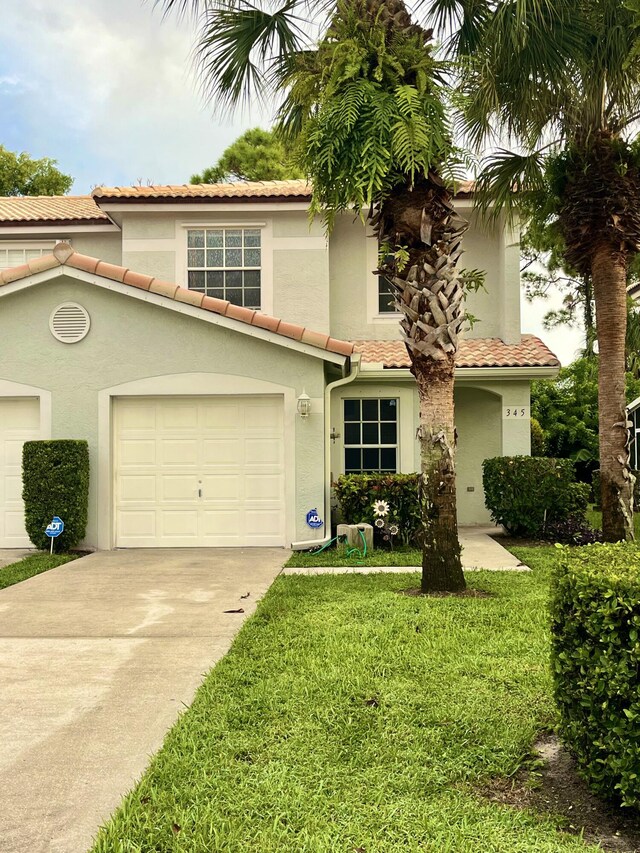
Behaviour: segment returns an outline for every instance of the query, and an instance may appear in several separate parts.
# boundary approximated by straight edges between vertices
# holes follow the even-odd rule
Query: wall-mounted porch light
[[[311,409],[311,401],[310,397],[306,393],[304,389],[302,393],[297,399],[297,411],[299,415],[303,418],[307,418],[309,416]]]

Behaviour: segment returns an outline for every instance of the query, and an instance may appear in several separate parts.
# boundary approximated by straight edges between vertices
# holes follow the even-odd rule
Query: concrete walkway
[[[24,549],[0,549],[0,570],[13,563],[14,563],[31,554],[38,553],[35,549],[30,550]]]
[[[4,853],[85,853],[96,831],[147,766],[150,755],[159,748],[169,727],[192,698],[204,675],[229,648],[236,633],[278,573],[288,553],[279,549],[187,549],[99,552],[0,591],[0,850]],[[223,613],[241,607],[245,613]]]
[[[459,539],[462,546],[462,563],[465,571],[485,570],[492,571],[530,571],[529,567],[522,563],[493,537],[502,535],[501,529],[492,527],[460,527],[459,532]],[[420,566],[354,566],[294,568],[285,568],[282,573],[287,575],[298,574],[311,575],[328,574],[404,573],[422,570]]]

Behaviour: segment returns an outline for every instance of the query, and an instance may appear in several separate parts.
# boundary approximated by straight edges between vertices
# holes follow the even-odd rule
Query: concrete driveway
[[[150,755],[160,747],[165,733],[192,698],[205,673],[229,648],[235,634],[277,575],[287,555],[282,549],[147,550],[99,552],[0,591],[0,850],[7,853],[85,853],[96,831],[147,766]],[[245,613],[223,613],[242,607]]]

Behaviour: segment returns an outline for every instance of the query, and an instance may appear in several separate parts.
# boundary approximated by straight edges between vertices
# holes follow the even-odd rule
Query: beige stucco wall
[[[336,337],[350,339],[395,339],[399,336],[397,316],[378,316],[377,279],[372,272],[376,265],[377,256],[376,242],[365,224],[351,215],[343,215],[338,221],[330,239],[331,319],[332,334]],[[520,312],[519,249],[516,233],[482,223],[469,209],[461,208],[461,214],[469,218],[470,226],[464,238],[465,252],[461,261],[463,268],[483,270],[485,274],[484,289],[467,296],[467,310],[479,320],[465,335],[469,337],[501,337],[507,342],[518,342],[520,333]]]
[[[456,423],[458,442],[456,460],[457,482],[458,518],[461,524],[490,524],[490,517],[485,507],[482,485],[482,461],[492,456],[526,454],[530,452],[529,420],[503,420],[504,407],[529,406],[529,383],[521,380],[494,379],[490,380],[458,380],[455,388]],[[332,393],[331,424],[335,431],[340,434],[333,444],[331,452],[332,480],[344,472],[343,415],[343,399],[356,397],[396,397],[398,401],[398,467],[401,472],[409,473],[420,469],[419,445],[415,436],[419,418],[419,403],[414,381],[410,378],[400,381],[357,381],[338,388]]]
[[[129,268],[186,286],[186,232],[189,227],[210,226],[260,227],[262,232],[262,308],[265,312],[319,331],[329,332],[329,273],[327,244],[322,227],[316,220],[310,224],[306,210],[267,211],[243,206],[233,211],[193,211],[173,213],[134,212],[122,214],[122,263]]]
[[[274,383],[290,391],[291,403],[285,415],[295,432],[295,470],[286,472],[295,490],[294,539],[322,538],[323,531],[312,532],[304,523],[307,509],[324,506],[323,417],[324,368],[321,360],[144,301],[63,277],[2,298],[0,317],[0,379],[36,386],[52,393],[51,437],[88,439],[91,457],[91,479],[89,517],[86,545],[97,546],[99,525],[109,524],[109,508],[99,507],[98,494],[104,490],[98,482],[99,440],[104,443],[105,435],[99,435],[99,391],[147,377],[200,373],[229,375]],[[49,332],[49,318],[53,309],[64,301],[75,301],[84,306],[91,316],[91,330],[85,339],[74,345],[61,344]],[[304,389],[313,400],[313,415],[305,422],[295,415],[295,399]]]
[[[122,242],[120,232],[96,233],[89,233],[73,234],[70,239],[71,244],[75,251],[88,256],[98,258],[107,262],[120,265],[122,262]]]

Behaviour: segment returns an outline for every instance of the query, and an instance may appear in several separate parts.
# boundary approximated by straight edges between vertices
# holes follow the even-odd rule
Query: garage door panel
[[[0,547],[11,548],[32,547],[24,527],[24,509],[22,499],[22,449],[24,442],[40,438],[40,417],[39,400],[35,398],[0,398]]]
[[[177,468],[187,466],[194,467],[198,465],[199,449],[199,441],[195,438],[165,439],[160,440],[160,448],[159,461],[162,466]]]
[[[181,432],[188,431],[195,433],[198,431],[198,406],[195,404],[185,404],[184,401],[168,401],[168,404],[160,407],[160,416],[161,428],[164,430],[180,430]]]
[[[260,501],[272,501],[280,504],[284,498],[284,480],[282,476],[269,474],[252,474],[245,477],[247,503],[253,503]]]
[[[143,439],[129,439],[121,440],[119,446],[119,456],[121,468],[134,467],[138,468],[147,466],[151,467],[155,467],[156,461],[156,444],[155,439],[147,438]]]
[[[120,503],[136,504],[145,503],[155,505],[157,501],[157,484],[155,475],[128,475],[120,477],[118,485],[118,499]]]
[[[133,406],[127,401],[121,401],[118,412],[119,425],[121,433],[128,432],[139,432],[144,431],[155,432],[156,426],[156,406],[152,403],[145,403],[137,400]]]
[[[213,401],[203,406],[202,421],[202,425],[205,430],[217,431],[228,431],[235,432],[242,417],[242,409],[237,403],[224,403]]]
[[[160,534],[162,538],[169,540],[179,538],[191,541],[198,538],[198,518],[199,514],[197,510],[186,509],[182,510],[162,510],[160,513]]]
[[[197,496],[198,488],[198,484],[197,477],[191,473],[186,475],[165,475],[160,478],[161,488],[161,500],[163,503],[186,502],[193,503]]]
[[[253,466],[280,465],[282,461],[283,449],[281,440],[277,438],[260,439],[248,438],[245,443],[245,464]]]
[[[242,528],[242,513],[236,509],[225,509],[207,510],[205,509],[202,514],[202,533],[205,538],[226,539],[224,540],[237,539],[240,545],[243,531]]]
[[[202,462],[205,467],[235,466],[240,466],[244,464],[243,453],[243,442],[237,439],[223,438],[219,439],[205,438],[202,443]]]
[[[205,475],[202,479],[202,494],[204,502],[227,500],[236,500],[241,497],[242,489],[241,476],[237,473],[232,474],[216,475]]]
[[[117,527],[122,537],[128,540],[134,541],[138,547],[155,543],[157,536],[156,509],[144,511],[132,509],[118,512],[116,519]]]
[[[211,397],[207,398],[159,398],[129,399],[116,402],[115,434],[116,464],[116,544],[122,547],[164,546],[187,547],[226,545],[284,545],[284,464],[283,401],[281,397],[246,398]],[[155,429],[142,434],[135,426],[135,406],[140,409],[145,424],[151,423],[149,408],[153,406]],[[144,511],[154,505],[156,519],[153,526]],[[121,417],[120,404],[127,417]]]

